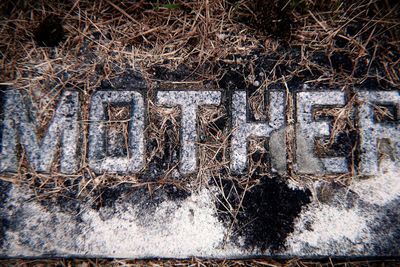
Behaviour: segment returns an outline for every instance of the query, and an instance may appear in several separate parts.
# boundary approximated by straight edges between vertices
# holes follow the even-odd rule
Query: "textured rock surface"
[[[251,137],[266,137],[271,138],[274,132],[276,132],[284,127],[285,121],[285,114],[284,105],[285,101],[284,96],[284,92],[269,92],[269,121],[265,122],[251,123],[248,122],[248,109],[246,103],[246,91],[238,91],[234,93],[232,101],[232,116],[233,124],[231,150],[231,161],[230,165],[233,172],[239,173],[243,173],[248,164],[247,159],[248,152],[247,149],[248,144],[247,140]],[[271,149],[271,161],[273,162],[273,166],[279,166],[280,172],[285,172],[286,166],[285,167],[286,156],[284,153],[280,153],[275,150]],[[286,150],[285,146],[286,144],[284,137],[279,139],[270,139],[270,149],[272,141],[282,141],[276,145],[280,146],[279,150]],[[284,133],[280,132],[281,136],[284,136]]]
[[[180,169],[181,173],[186,174],[191,173],[196,171],[197,163],[196,142],[198,142],[196,125],[197,127],[197,113],[199,105],[219,105],[221,101],[221,92],[215,91],[216,92],[204,91],[191,91],[187,92],[183,91],[161,91],[157,93],[157,104],[170,107],[179,106],[181,110],[181,138],[182,142],[181,146]]]
[[[128,174],[138,172],[144,167],[144,127],[145,113],[144,100],[142,94],[136,91],[97,91],[92,98],[90,108],[89,145],[89,150],[88,154],[89,166],[97,173],[123,173]],[[106,116],[106,105],[114,104],[127,105],[129,109],[129,123],[127,137],[128,144],[126,157],[107,156],[107,141],[108,137],[106,132],[107,128],[107,124],[110,120]]]
[[[2,113],[2,147],[0,155],[0,172],[16,172],[18,167],[17,150],[17,138],[23,146],[30,162],[35,170],[41,172],[49,172],[51,163],[55,156],[57,143],[62,142],[61,161],[61,171],[70,174],[78,171],[78,151],[80,132],[78,119],[79,109],[78,92],[73,92],[69,91],[64,93],[61,98],[60,103],[56,110],[45,136],[39,141],[37,135],[38,128],[36,120],[32,119],[32,109],[28,101],[24,101],[27,97],[24,99],[20,92],[16,90],[7,90],[4,94],[5,101]]]
[[[1,207],[2,236],[0,253],[3,257],[56,255],[63,256],[73,255],[119,257],[180,257],[198,256],[211,257],[240,257],[262,254],[270,254],[269,250],[261,252],[260,247],[250,248],[245,244],[246,235],[238,239],[225,239],[225,235],[229,230],[229,226],[218,220],[213,189],[204,189],[183,200],[149,200],[146,193],[135,192],[129,196],[123,196],[111,207],[103,207],[97,210],[90,207],[89,203],[80,203],[80,210],[73,212],[61,211],[57,205],[46,206],[37,201],[29,189],[13,186],[9,187],[6,182],[1,182],[3,201]],[[343,255],[361,256],[382,255],[397,255],[400,248],[398,223],[400,218],[398,207],[400,192],[397,172],[389,171],[365,181],[354,182],[350,190],[327,183],[316,182],[312,185],[315,190],[332,190],[332,195],[327,199],[316,195],[311,203],[301,208],[301,215],[293,222],[294,229],[285,240],[282,248],[274,251],[274,255],[296,255],[300,256]],[[146,201],[154,201],[154,207],[150,208],[146,205]],[[385,186],[395,184],[395,189],[388,190]]]
[[[400,176],[399,91],[359,91],[356,96],[360,102],[353,117],[359,128],[359,146],[355,148],[361,161],[355,165],[355,173],[348,184],[339,183],[322,175],[338,175],[351,169],[347,157],[317,154],[315,143],[316,138],[330,137],[334,122],[324,121],[314,114],[317,109],[343,107],[346,103],[346,94],[333,90],[326,92],[309,90],[290,93],[295,100],[295,121],[288,128],[284,92],[271,91],[268,98],[269,120],[255,122],[247,116],[246,91],[235,91],[225,107],[231,110],[230,126],[232,130],[230,152],[234,161],[223,163],[228,167],[232,164],[233,174],[221,170],[219,174],[202,172],[202,180],[207,175],[207,181],[199,187],[196,174],[187,177],[188,172],[196,171],[198,155],[197,105],[224,105],[221,91],[159,91],[154,102],[161,106],[181,106],[182,116],[180,169],[174,169],[174,182],[159,178],[160,184],[152,182],[142,186],[139,180],[151,171],[145,167],[146,122],[144,98],[140,91],[96,91],[91,100],[88,140],[88,166],[83,159],[81,169],[69,178],[54,170],[46,179],[61,181],[68,190],[58,193],[35,180],[26,184],[17,179],[29,179],[29,173],[15,176],[18,169],[9,168],[6,162],[16,163],[21,151],[13,148],[17,139],[29,156],[28,161],[32,168],[44,172],[57,159],[55,149],[56,138],[64,130],[64,136],[61,140],[61,172],[75,170],[62,163],[71,148],[86,142],[75,133],[79,116],[78,100],[65,101],[62,96],[49,129],[44,135],[43,143],[37,141],[34,128],[35,116],[25,114],[29,101],[14,99],[17,94],[2,93],[1,139],[0,210],[0,257],[38,256],[127,257],[133,258],[156,257],[181,258],[193,256],[204,257],[244,257],[258,255],[309,256],[400,256]],[[110,120],[105,109],[110,104],[128,106],[129,119],[127,149],[120,152],[118,157],[110,155],[107,149],[121,142],[107,144],[106,138],[111,138],[103,122]],[[253,136],[269,137],[270,170],[263,172],[256,168],[252,173],[244,173],[249,167],[247,153],[248,138]],[[289,177],[286,164],[288,154],[294,151],[295,155],[295,174]],[[117,182],[101,188],[108,178],[104,175],[97,176],[91,172],[117,175]],[[393,114],[381,116],[375,109],[380,106],[386,107]],[[174,184],[186,180],[190,193]],[[19,113],[11,113],[3,107],[11,108],[13,99]],[[255,182],[251,188],[239,186],[245,181]],[[286,146],[287,138],[293,138],[293,150]],[[81,193],[89,186],[91,192],[85,196]],[[129,173],[145,173],[138,178]],[[42,198],[44,192],[52,197]],[[86,152],[76,157],[85,158]]]

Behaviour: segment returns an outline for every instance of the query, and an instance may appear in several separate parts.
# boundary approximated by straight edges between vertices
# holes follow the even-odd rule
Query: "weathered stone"
[[[197,111],[199,106],[204,105],[219,105],[221,100],[221,92],[215,91],[159,91],[157,94],[157,104],[172,107],[179,106],[181,110],[181,147],[180,168],[180,172],[184,174],[188,174],[196,171],[197,163],[196,143],[198,140],[196,126],[197,128]]]
[[[400,236],[399,115],[399,90],[374,91],[360,90],[355,92],[353,107],[347,103],[347,93],[333,89],[267,90],[265,98],[267,120],[251,121],[245,91],[231,91],[232,99],[225,99],[221,91],[156,91],[153,99],[145,98],[143,91],[131,91],[135,84],[127,85],[122,81],[124,91],[113,88],[94,92],[88,103],[78,102],[78,92],[68,90],[59,96],[49,126],[39,127],[35,124],[35,109],[31,107],[28,95],[17,90],[0,91],[0,165],[0,257],[38,257],[42,256],[135,258],[162,257],[172,258],[201,257],[240,258],[264,255],[305,257],[340,256],[400,256]],[[153,172],[146,162],[151,150],[146,152],[146,136],[153,129],[146,129],[146,100],[166,108],[177,106],[181,108],[180,139],[180,168],[175,170],[175,165],[163,172]],[[321,109],[344,108],[351,115],[346,119],[353,120],[357,135],[354,142],[341,147],[341,154],[328,153],[320,155],[315,145],[317,139],[332,138],[333,120],[315,114]],[[227,109],[227,114],[214,137],[218,142],[208,143],[200,138],[197,131],[198,107],[212,105]],[[254,161],[247,148],[249,140],[254,137],[266,138],[269,144],[265,146],[268,156],[270,171],[262,168],[245,172]],[[198,144],[213,147],[211,158],[221,166],[198,166]],[[88,127],[80,127],[81,117],[88,118]],[[124,117],[111,113],[117,110],[124,110]],[[60,152],[60,167],[56,166],[58,148]],[[90,105],[88,114],[83,114],[88,108],[80,108],[83,104]],[[145,179],[150,172],[154,179],[149,182]],[[123,123],[124,127],[118,128],[115,123]],[[295,99],[293,111],[290,99]],[[39,139],[38,130],[45,137]]]
[[[400,125],[398,121],[400,117],[400,95],[398,91],[358,91],[357,94],[360,101],[360,106],[358,110],[358,123],[360,127],[360,154],[359,173],[362,175],[377,175],[379,168],[379,160],[378,141],[387,140],[392,151],[389,156],[396,161],[400,161]],[[381,122],[377,121],[374,112],[374,107],[378,107],[381,106],[391,106],[395,107],[393,114],[388,115],[398,123]]]
[[[126,174],[139,172],[144,166],[144,127],[145,115],[143,95],[136,91],[97,91],[92,97],[90,114],[88,158],[89,166],[97,173],[101,173],[105,172],[112,173],[122,173]],[[128,155],[125,157],[115,157],[107,155],[107,125],[108,121],[105,107],[111,104],[124,104],[129,106],[130,110],[129,126],[127,139],[128,147],[127,151]]]
[[[233,94],[232,105],[232,130],[231,153],[230,165],[231,169],[234,173],[243,173],[247,165],[247,141],[249,137],[269,137],[270,156],[272,165],[280,169],[281,173],[285,171],[286,154],[280,153],[275,149],[271,150],[277,146],[286,151],[285,132],[279,132],[281,138],[276,138],[272,139],[272,134],[284,126],[285,122],[285,105],[284,92],[273,91],[269,92],[269,111],[268,113],[270,117],[268,122],[248,122],[248,116],[246,96],[246,91],[237,91]]]
[[[296,117],[297,121],[296,134],[296,168],[299,173],[307,174],[340,173],[346,173],[348,170],[346,159],[343,157],[332,157],[320,158],[315,155],[314,143],[316,137],[330,137],[330,127],[328,121],[315,121],[313,111],[317,107],[329,106],[342,107],[345,105],[345,96],[343,92],[339,91],[317,92],[310,91],[308,92],[299,92],[296,94],[297,112]]]
[[[78,149],[79,145],[79,138],[81,135],[78,120],[80,109],[80,104],[78,98],[78,92],[72,91],[68,91],[63,93],[52,120],[49,125],[45,136],[39,141],[37,135],[37,123],[29,103],[28,98],[16,90],[5,90],[4,95],[5,101],[3,109],[2,134],[0,160],[0,172],[14,172],[18,171],[17,140],[23,145],[24,150],[33,169],[39,172],[50,172],[51,165],[55,159],[57,144],[61,143],[61,156],[60,163],[62,172],[69,174],[75,173],[78,169],[79,165]]]

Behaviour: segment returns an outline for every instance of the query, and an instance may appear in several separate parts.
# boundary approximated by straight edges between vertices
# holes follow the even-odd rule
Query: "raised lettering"
[[[247,166],[248,140],[249,137],[264,137],[269,138],[269,147],[274,149],[274,151],[270,151],[271,165],[276,168],[281,172],[285,172],[286,168],[286,157],[285,150],[286,146],[285,141],[285,131],[277,131],[285,125],[285,101],[284,92],[273,91],[269,92],[269,122],[247,122],[246,91],[238,91],[233,93],[232,106],[232,125],[231,158],[230,166],[232,171],[235,173],[243,173]],[[271,138],[274,132],[278,138]],[[275,151],[278,146],[281,151]]]
[[[3,127],[1,143],[0,164],[0,172],[16,172],[18,169],[18,163],[16,147],[18,141],[22,145],[28,159],[33,169],[38,172],[49,172],[55,156],[57,146],[61,141],[61,155],[60,164],[62,173],[71,174],[77,172],[79,166],[78,153],[80,130],[78,119],[80,109],[79,105],[78,92],[72,91],[68,91],[63,93],[46,133],[42,140],[39,142],[37,135],[36,119],[30,107],[30,101],[26,101],[27,96],[22,94],[17,90],[5,90],[5,100],[3,112]]]
[[[345,105],[345,94],[340,91],[331,91],[317,92],[298,92],[296,96],[297,98],[297,117],[296,140],[296,169],[298,173],[305,174],[346,173],[348,170],[346,157],[327,157],[321,158],[316,156],[314,144],[316,137],[326,137],[330,135],[330,130],[329,121],[315,121],[313,113],[313,109],[317,106],[341,106]]]
[[[144,165],[144,122],[145,118],[144,113],[144,103],[143,96],[138,91],[97,91],[92,97],[90,111],[89,140],[89,148],[88,157],[89,165],[97,174],[106,172],[113,173],[127,174],[140,172]],[[128,130],[128,144],[127,155],[124,157],[107,156],[107,122],[106,105],[113,104],[129,105],[130,109],[130,114]]]
[[[377,173],[379,169],[378,162],[378,140],[387,139],[394,150],[395,161],[400,161],[400,125],[398,122],[400,115],[400,96],[398,91],[360,91],[356,93],[360,102],[361,102],[358,109],[358,124],[360,128],[360,154],[359,173],[362,175],[373,175]],[[396,107],[395,112],[398,114],[390,114],[394,116],[395,122],[391,123],[385,122],[379,122],[374,119],[374,107],[380,105],[391,105]]]
[[[197,119],[197,110],[200,105],[219,105],[221,100],[221,92],[217,91],[159,91],[157,94],[157,103],[160,105],[164,105],[172,107],[175,106],[180,106],[181,110],[181,141],[180,172],[184,174],[188,174],[196,171],[197,165],[196,147],[195,143],[197,140],[197,133],[196,129]]]

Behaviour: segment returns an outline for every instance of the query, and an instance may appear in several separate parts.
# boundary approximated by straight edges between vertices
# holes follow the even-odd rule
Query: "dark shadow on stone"
[[[2,149],[2,145],[3,125],[4,111],[3,113],[4,108],[3,108],[5,100],[5,95],[4,90],[5,92],[6,88],[5,86],[0,86],[0,152]]]
[[[63,189],[56,194],[50,196],[47,192],[56,189],[54,188],[59,188],[56,183],[47,182],[47,183],[37,178],[33,178],[32,184],[30,187],[37,195],[42,197],[38,197],[38,203],[48,210],[56,209],[68,213],[79,214],[80,212],[82,202],[83,198],[78,196],[81,188],[80,184],[82,177],[78,178],[66,178],[63,185]],[[28,173],[24,176],[28,180],[32,180],[32,175]]]
[[[148,218],[155,212],[157,207],[162,203],[169,200],[172,201],[176,201],[178,205],[182,201],[191,195],[191,193],[172,184],[167,184],[161,187],[153,189],[155,191],[150,191],[147,186],[135,187],[130,184],[122,184],[112,187],[99,189],[92,195],[98,199],[92,206],[93,209],[99,211],[100,216],[105,220],[115,216],[115,206],[120,204],[123,209],[129,206],[135,207],[136,213],[139,218]]]
[[[96,200],[92,205],[93,210],[98,210],[102,208],[113,208],[117,204],[129,203],[133,205],[141,212],[151,214],[159,204],[165,201],[170,200],[179,202],[184,200],[192,194],[192,193],[173,184],[165,184],[164,186],[157,188],[153,191],[149,191],[148,186],[136,187],[126,183],[110,187],[103,187],[96,189],[92,196]]]
[[[217,134],[225,129],[227,122],[227,116],[224,116],[212,122],[207,125],[207,130],[213,135],[217,135]]]
[[[381,207],[375,207],[379,212],[378,216],[371,222],[371,229],[373,236],[373,248],[376,255],[395,256],[399,256],[400,246],[400,208],[400,198],[398,198]]]
[[[100,90],[124,90],[128,91],[133,90],[143,90],[147,89],[147,85],[142,75],[139,71],[134,70],[129,67],[128,66],[126,70],[125,68],[125,72],[123,75],[119,75],[111,80],[103,80],[99,89]],[[100,70],[96,71],[100,72]]]
[[[163,174],[170,170],[171,166],[177,165],[179,163],[180,153],[180,141],[175,139],[179,138],[179,133],[176,133],[173,124],[169,119],[166,122],[167,127],[164,133],[164,138],[162,155],[157,155],[152,158],[151,161],[147,163],[147,169],[141,176],[141,181],[157,181],[160,177]],[[159,144],[159,138],[151,139],[147,140],[147,151],[150,153],[158,148]]]
[[[264,252],[269,249],[272,253],[276,253],[285,249],[285,242],[287,237],[294,229],[294,223],[304,206],[310,203],[311,192],[309,190],[291,189],[283,180],[283,178],[276,175],[272,177],[253,175],[252,180],[260,180],[259,184],[246,192],[242,202],[242,206],[236,218],[233,231],[236,235],[244,237],[246,248],[259,248]],[[240,202],[240,198],[243,192],[243,188],[235,181],[231,180],[223,180],[224,193],[230,204],[237,208]],[[225,223],[231,221],[224,205],[228,206],[225,199],[220,194],[217,204],[219,219]],[[237,189],[239,194],[232,194],[233,186]]]
[[[191,195],[191,192],[188,191],[180,188],[172,184],[167,184],[163,186],[163,190],[164,190],[166,194],[168,199],[173,201],[184,200]]]
[[[5,208],[4,205],[8,197],[8,192],[10,191],[11,187],[11,183],[4,181],[0,179],[0,211],[4,209]],[[8,228],[9,228],[10,224],[9,225],[9,220],[1,215],[1,211],[0,214],[0,247],[4,246],[3,245],[4,240],[3,239]]]
[[[92,205],[92,209],[98,210],[103,207],[107,207],[109,208],[114,206],[115,202],[125,194],[127,194],[133,190],[137,191],[130,186],[131,185],[125,184],[121,184],[121,185],[113,187],[102,187],[98,189],[94,192],[94,196],[96,200]]]

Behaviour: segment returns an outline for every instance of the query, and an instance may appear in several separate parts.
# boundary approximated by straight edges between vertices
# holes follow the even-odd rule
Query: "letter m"
[[[35,171],[49,173],[57,152],[58,147],[61,143],[60,154],[60,172],[70,174],[77,172],[79,165],[79,160],[77,156],[79,142],[79,126],[78,122],[79,106],[78,92],[71,91],[67,91],[62,94],[53,116],[43,137],[39,142],[37,133],[38,129],[32,106],[30,101],[26,101],[28,95],[22,94],[17,90],[5,90],[3,93],[3,107],[0,111],[2,122],[0,126],[0,173],[5,172],[17,172],[20,164],[18,158],[17,144],[20,144],[31,166]]]

